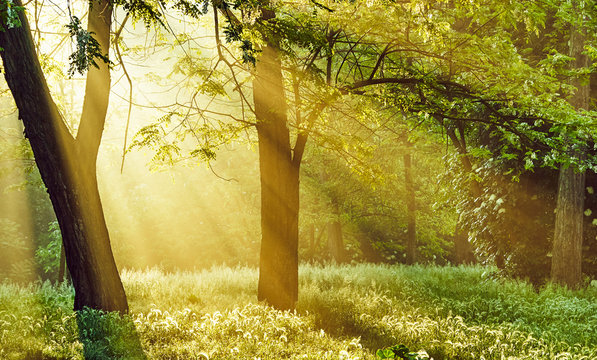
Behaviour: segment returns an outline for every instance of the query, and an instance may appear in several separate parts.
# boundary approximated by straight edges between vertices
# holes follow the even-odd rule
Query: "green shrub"
[[[77,320],[79,339],[83,345],[83,353],[86,360],[140,359],[145,359],[140,343],[134,323],[129,316],[120,316],[117,312],[109,313],[97,310],[87,308],[77,313]]]
[[[402,345],[397,345],[383,349],[379,349],[376,353],[377,359],[393,359],[416,360],[429,360],[429,357],[426,352],[422,351],[416,352],[411,352],[406,346]]]

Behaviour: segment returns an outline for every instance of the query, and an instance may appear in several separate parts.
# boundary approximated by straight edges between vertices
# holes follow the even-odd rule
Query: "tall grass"
[[[361,294],[360,298],[371,298],[368,303],[386,303],[374,307],[379,311],[386,313],[391,310],[406,309],[429,316],[459,316],[472,325],[485,324],[499,324],[554,340],[591,346],[597,345],[597,288],[593,287],[574,292],[561,287],[550,285],[537,292],[529,283],[513,280],[495,279],[492,268],[474,267],[403,266],[396,267],[364,264],[353,267],[342,266],[325,268],[303,267],[301,279],[302,299],[298,306],[319,297],[334,297],[341,291],[345,299],[349,293]],[[365,310],[369,305],[365,303],[356,307]]]
[[[148,269],[144,271],[135,271],[125,270],[121,274],[129,301],[131,313],[147,312],[157,307],[163,310],[182,310],[187,308],[200,313],[217,311],[241,306],[256,301],[257,287],[257,270],[249,268],[214,267],[209,270],[171,273],[155,269]]]
[[[89,311],[77,316],[71,311],[73,291],[69,286],[54,287],[46,283],[23,287],[7,284],[0,285],[0,359],[6,359],[133,359],[142,358],[135,349],[140,345],[149,359],[374,359],[375,349],[403,343],[413,350],[425,349],[434,359],[597,359],[597,289],[593,288],[573,292],[556,286],[548,286],[539,292],[525,282],[495,279],[491,274],[493,269],[477,267],[390,266],[363,264],[351,266],[302,266],[300,270],[300,295],[296,313],[276,311],[256,301],[258,271],[248,268],[216,268],[199,272],[167,273],[154,269],[142,271],[123,271],[122,276],[129,299],[131,315],[122,319]]]

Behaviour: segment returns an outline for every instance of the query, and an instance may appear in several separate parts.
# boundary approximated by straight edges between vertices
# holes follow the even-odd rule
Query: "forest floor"
[[[481,267],[391,266],[362,264],[346,266],[302,266],[300,272],[300,294],[296,312],[277,311],[256,302],[257,270],[247,268],[215,268],[207,271],[166,273],[159,270],[123,271],[122,277],[130,304],[130,316],[123,318],[87,310],[77,316],[72,312],[73,292],[70,286],[53,286],[49,283],[21,286],[4,283],[0,285],[0,359],[192,359],[376,359],[375,350],[402,343],[414,351],[423,350],[434,359],[597,359],[597,287],[573,292],[554,286],[547,286],[538,291],[525,282],[499,279],[494,274],[494,269]]]

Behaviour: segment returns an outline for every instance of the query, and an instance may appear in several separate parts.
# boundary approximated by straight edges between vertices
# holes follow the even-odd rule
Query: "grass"
[[[198,272],[164,273],[158,270],[124,271],[122,275],[132,313],[125,318],[89,311],[77,315],[72,312],[72,290],[69,286],[54,287],[46,283],[27,286],[0,284],[0,359],[252,359],[373,359],[377,349],[403,343],[414,351],[424,349],[433,359],[597,359],[597,289],[593,288],[573,292],[551,285],[538,292],[527,283],[494,279],[491,269],[480,267],[459,267],[387,266],[362,264],[352,266],[300,267],[300,295],[296,312],[279,312],[256,302],[257,271],[249,268],[219,268]]]

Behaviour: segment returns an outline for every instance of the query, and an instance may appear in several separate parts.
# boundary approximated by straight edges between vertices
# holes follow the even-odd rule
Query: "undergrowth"
[[[493,269],[474,267],[385,266],[364,264],[351,266],[302,266],[300,273],[300,295],[296,312],[280,312],[256,302],[257,270],[245,268],[220,268],[199,272],[167,273],[157,270],[123,271],[122,276],[132,313],[124,317],[88,310],[75,314],[72,310],[73,292],[70,286],[53,286],[48,283],[21,286],[0,284],[0,359],[272,359],[375,359],[376,350],[402,344],[415,352],[422,351],[435,359],[597,359],[597,289],[593,288],[573,292],[556,286],[548,286],[538,292],[525,282],[496,279],[489,275]]]

